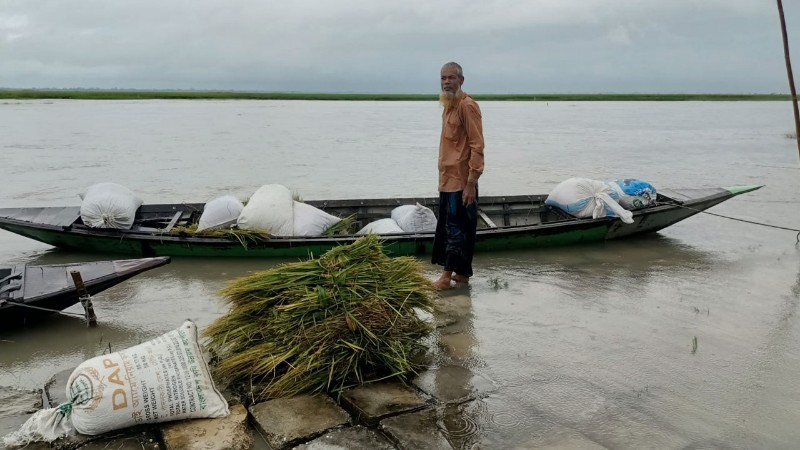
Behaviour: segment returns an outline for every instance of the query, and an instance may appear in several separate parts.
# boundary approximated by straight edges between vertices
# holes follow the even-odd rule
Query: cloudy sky
[[[441,63],[454,59],[464,65],[467,91],[474,93],[789,93],[776,1],[772,0],[220,0],[0,0],[0,88],[107,88],[399,93],[436,93]],[[800,72],[800,0],[783,0],[796,74]]]

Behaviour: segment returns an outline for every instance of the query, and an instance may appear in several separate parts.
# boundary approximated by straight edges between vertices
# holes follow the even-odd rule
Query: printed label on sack
[[[70,388],[73,398],[93,399],[89,401],[74,402],[73,421],[79,432],[93,434],[132,425],[188,418],[219,417],[227,414],[227,403],[214,387],[205,362],[198,353],[199,348],[196,342],[196,331],[192,323],[190,327],[184,326],[150,341],[116,353],[92,359],[81,365],[73,376]]]

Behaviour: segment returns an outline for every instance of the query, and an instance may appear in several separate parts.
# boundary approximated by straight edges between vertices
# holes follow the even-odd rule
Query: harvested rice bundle
[[[336,247],[316,259],[283,265],[232,281],[222,292],[232,309],[204,332],[209,338],[209,347],[220,357],[214,373],[228,385],[260,386],[252,394],[255,400],[290,396],[306,392],[337,391],[355,385],[393,376],[404,377],[421,369],[411,356],[425,349],[422,339],[432,331],[431,324],[418,317],[419,310],[431,312],[434,293],[431,282],[423,276],[421,262],[410,257],[392,258],[385,255],[379,239],[371,234],[350,245]]]

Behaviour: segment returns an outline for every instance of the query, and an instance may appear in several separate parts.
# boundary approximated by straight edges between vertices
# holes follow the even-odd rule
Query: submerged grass
[[[373,235],[362,238],[350,245],[336,247],[316,259],[283,265],[232,281],[221,293],[232,308],[205,330],[209,348],[219,357],[213,372],[224,385],[247,386],[254,401],[317,392],[336,392],[352,386],[389,377],[403,378],[417,372],[421,367],[412,356],[425,350],[423,340],[432,330],[432,325],[418,316],[419,311],[431,312],[435,293],[431,282],[423,275],[421,262],[409,257],[391,258],[386,255],[378,238]]]

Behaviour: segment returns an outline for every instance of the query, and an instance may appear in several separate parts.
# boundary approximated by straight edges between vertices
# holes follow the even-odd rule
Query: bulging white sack
[[[89,227],[98,228],[130,229],[132,227],[137,209],[142,205],[142,200],[126,187],[115,183],[106,182],[95,184],[89,187],[82,197],[82,202],[80,210],[80,215],[84,224]]]
[[[625,223],[633,223],[632,214],[617,203],[618,195],[616,190],[606,183],[600,181],[583,178],[571,178],[558,184],[547,197],[545,204],[556,207],[576,217],[582,218],[589,217],[595,218],[606,217],[618,217]]]
[[[198,224],[198,231],[213,229],[225,228],[236,223],[244,207],[241,201],[231,195],[227,195],[215,199],[205,204],[203,211]]]
[[[380,234],[403,233],[404,231],[395,221],[394,219],[386,218],[372,222],[368,224],[356,233],[358,235],[375,234],[382,235]]]
[[[396,207],[392,210],[391,217],[404,232],[435,232],[437,223],[436,216],[432,210],[418,203],[415,205],[404,205]]]
[[[206,418],[225,417],[229,413],[227,402],[216,388],[197,340],[197,326],[191,321],[187,321],[178,328],[152,340],[118,352],[93,358],[84,362],[73,371],[67,382],[67,398],[73,399],[71,418],[75,429],[82,434],[93,435],[135,425],[194,418]]]
[[[293,236],[317,236],[321,235],[330,227],[341,221],[341,219],[311,205],[301,202],[295,201],[293,207]]]
[[[71,401],[57,407],[36,412],[19,430],[4,437],[5,446],[16,446],[38,441],[52,441],[75,431],[87,435],[96,435],[131,426],[185,419],[226,417],[229,412],[227,403],[215,386],[197,340],[197,327],[192,321],[186,321],[182,326],[155,339],[121,351],[89,359],[76,368],[67,381],[66,395]]]
[[[274,236],[289,236],[294,233],[293,216],[293,204],[292,193],[285,186],[274,184],[261,186],[251,197],[239,216],[237,222],[238,228],[252,230],[263,230]]]

